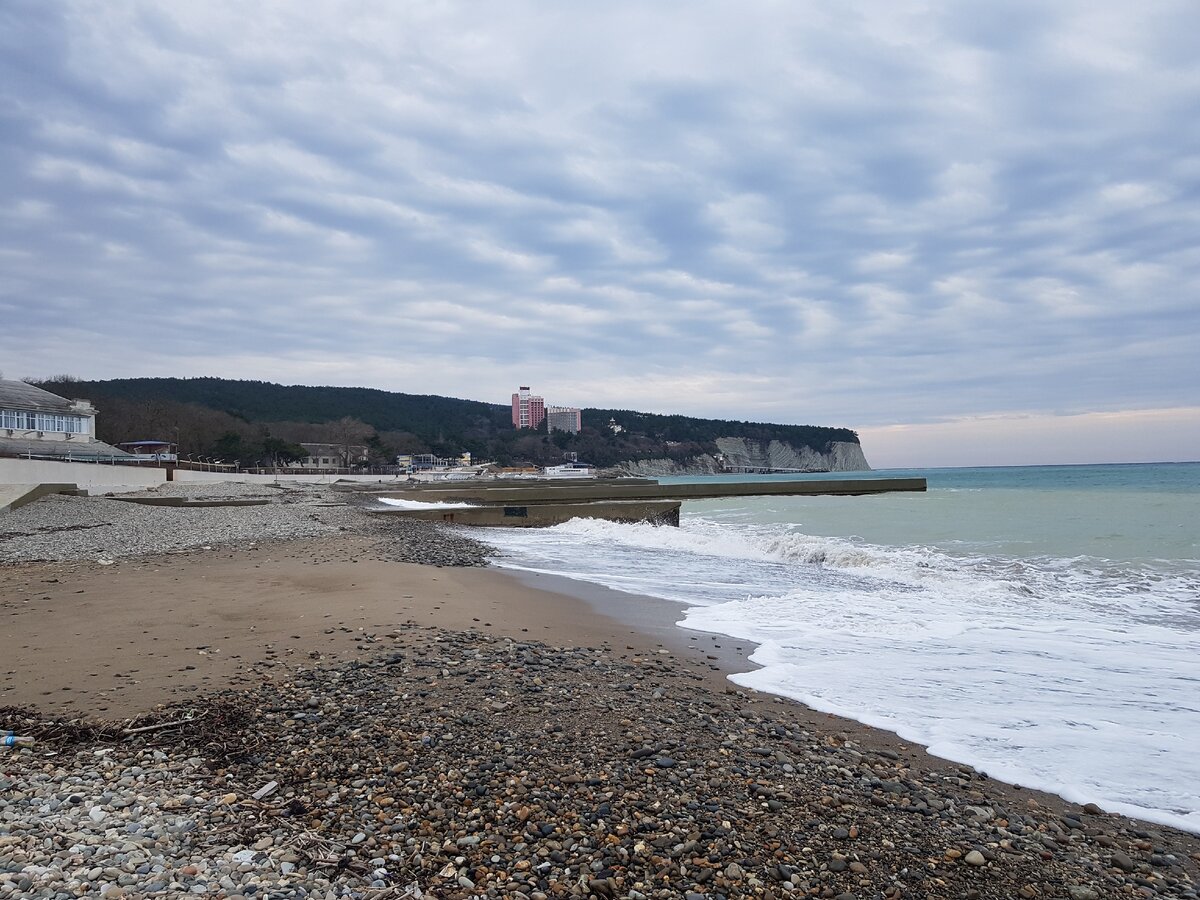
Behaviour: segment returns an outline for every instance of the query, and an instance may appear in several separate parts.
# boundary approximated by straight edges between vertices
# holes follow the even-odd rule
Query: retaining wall
[[[72,483],[83,489],[122,492],[140,490],[163,483],[165,479],[165,469],[68,462],[62,461],[0,458],[0,483],[17,484],[60,483]]]
[[[229,482],[256,484],[296,483],[309,484],[329,484],[340,481],[392,485],[400,482],[408,476],[360,475],[345,475],[314,473],[310,475],[229,473],[194,470],[176,469],[174,475],[174,481],[191,483],[200,482],[216,483]]]
[[[106,492],[131,492],[162,484],[166,481],[166,469],[152,466],[113,465],[47,460],[0,458],[0,484],[74,483],[81,488]],[[189,483],[214,483],[231,482],[255,484],[271,484],[289,482],[308,484],[327,484],[339,481],[385,484],[398,483],[404,476],[314,474],[310,475],[286,475],[233,473],[175,469],[173,481]]]

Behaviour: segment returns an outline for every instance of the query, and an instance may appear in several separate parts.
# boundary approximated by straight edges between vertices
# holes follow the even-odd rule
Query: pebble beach
[[[739,656],[677,628],[674,639],[556,591],[539,589],[486,566],[489,549],[458,530],[373,516],[327,489],[170,485],[163,489],[205,499],[264,497],[263,506],[184,508],[140,506],[109,498],[48,497],[0,518],[0,605],[8,648],[0,727],[33,738],[33,746],[0,750],[0,897],[634,898],[1019,898],[1198,897],[1200,838],[996,781],[982,772],[934,759],[894,736],[729,684]]]

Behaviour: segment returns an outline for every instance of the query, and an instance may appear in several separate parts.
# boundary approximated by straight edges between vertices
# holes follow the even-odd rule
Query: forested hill
[[[59,387],[85,393],[88,399],[123,400],[188,404],[222,412],[251,423],[294,422],[325,423],[348,417],[362,421],[378,431],[409,431],[435,439],[442,433],[449,439],[482,428],[488,431],[511,426],[509,406],[437,396],[388,392],[378,389],[313,386],[288,386],[262,381],[247,381],[206,377],[202,378],[144,378],[72,382]]]
[[[713,451],[718,437],[739,437],[761,441],[776,440],[824,453],[833,442],[859,443],[857,433],[845,428],[741,422],[607,409],[584,409],[581,435],[534,433],[512,429],[509,405],[362,388],[287,386],[267,382],[206,378],[146,378],[87,381],[61,376],[36,383],[60,395],[91,400],[99,408],[98,435],[109,443],[137,439],[161,439],[179,442],[181,453],[207,454],[249,462],[280,453],[280,442],[323,441],[366,443],[381,462],[400,452],[430,452],[447,456],[469,451],[478,459],[494,459],[502,463],[557,461],[568,450],[597,465],[656,458],[682,459]]]

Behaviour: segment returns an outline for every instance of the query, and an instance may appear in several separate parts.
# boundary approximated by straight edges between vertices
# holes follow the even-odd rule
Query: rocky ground
[[[212,485],[175,483],[124,496],[181,496],[193,499],[267,499],[270,503],[260,506],[178,508],[141,505],[107,497],[48,496],[0,517],[0,565],[41,561],[103,561],[220,546],[237,546],[354,533],[379,537],[382,556],[395,561],[450,565],[486,565],[489,548],[461,534],[428,523],[391,516],[382,519],[367,512],[374,502],[369,496],[349,494],[324,487],[275,487],[232,483]]]
[[[1084,808],[1064,815],[1031,797],[1023,803],[972,769],[924,770],[904,753],[867,750],[838,733],[798,726],[788,703],[707,688],[703,678],[670,656],[635,656],[618,648],[565,648],[410,625],[378,637],[385,647],[372,662],[285,671],[270,663],[255,689],[219,694],[128,723],[92,725],[46,721],[29,710],[4,710],[5,721],[38,739],[34,748],[9,755],[0,784],[0,896],[437,897],[597,897],[1048,898],[1195,897],[1200,841]]]

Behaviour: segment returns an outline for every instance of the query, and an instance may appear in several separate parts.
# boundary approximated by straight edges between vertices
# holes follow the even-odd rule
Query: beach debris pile
[[[642,655],[617,648],[566,648],[411,625],[372,661],[278,673],[256,685],[118,724],[44,721],[28,710],[2,710],[0,726],[35,736],[36,747],[8,751],[0,781],[0,822],[4,827],[0,897],[293,897],[723,898],[1020,898],[1196,897],[1197,840],[1169,829],[1152,829],[1090,809],[1064,813],[1032,797],[1016,804],[983,774],[955,766],[923,767],[900,751],[858,745],[845,734],[798,723],[789,705],[735,691],[716,692],[687,664],[667,654]]]

